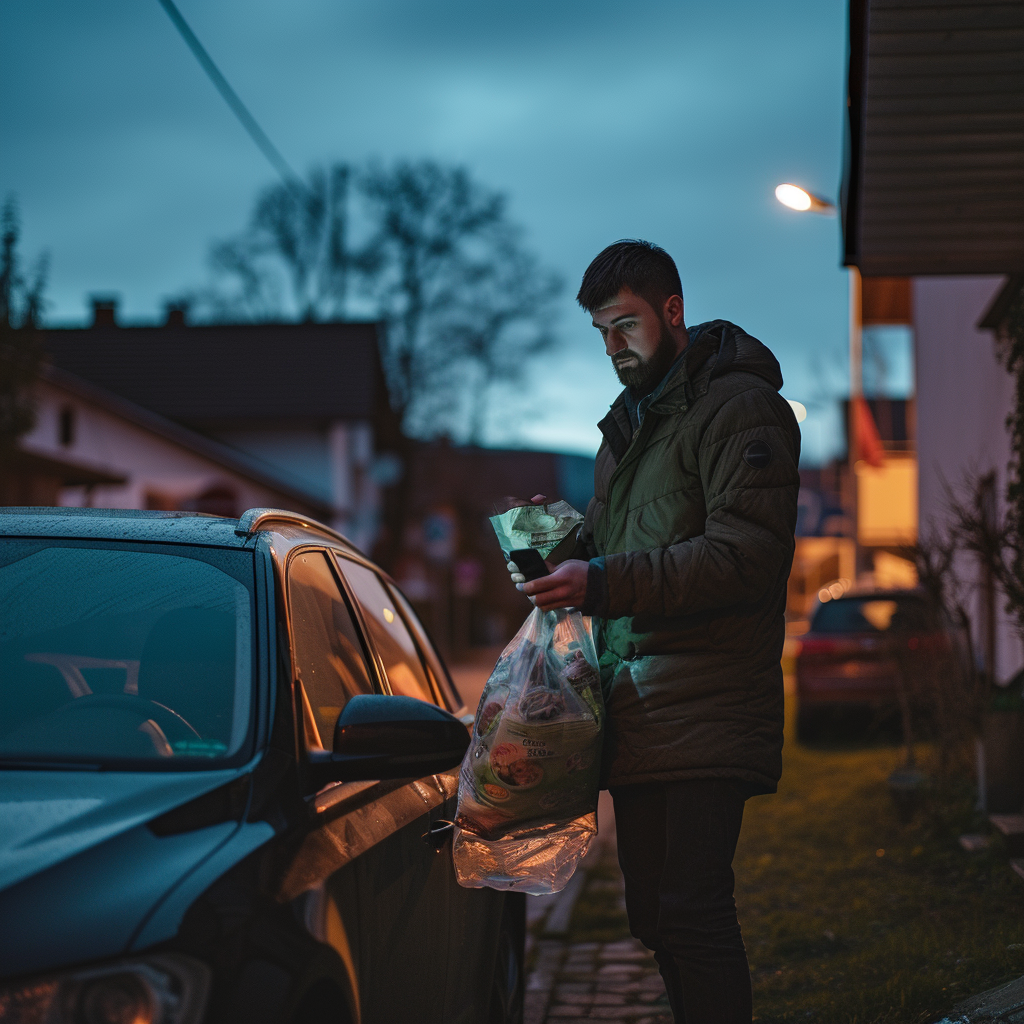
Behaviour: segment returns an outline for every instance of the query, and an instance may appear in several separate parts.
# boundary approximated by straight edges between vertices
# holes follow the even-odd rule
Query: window
[[[223,759],[243,755],[250,731],[252,685],[252,556],[250,552],[211,552],[163,545],[157,549],[49,545],[34,541],[4,540],[0,542],[0,759],[73,761],[103,766],[124,761],[141,762],[143,767],[220,767]]]
[[[463,706],[464,702],[456,690],[440,657],[434,648],[430,639],[405,596],[397,587],[389,586],[388,590],[398,604],[407,624],[434,679],[435,685],[445,697],[449,710],[457,710]]]
[[[69,447],[73,445],[75,440],[75,410],[69,406],[65,406],[60,409],[58,426],[59,442],[64,447]]]
[[[383,662],[392,693],[413,697],[433,703],[435,699],[416,645],[384,584],[375,572],[356,562],[339,558],[341,569],[360,606],[372,641]]]
[[[294,557],[289,568],[288,588],[296,669],[310,706],[322,746],[330,751],[337,719],[348,698],[358,694],[372,692],[372,683],[359,634],[324,553],[317,551],[309,551]]]

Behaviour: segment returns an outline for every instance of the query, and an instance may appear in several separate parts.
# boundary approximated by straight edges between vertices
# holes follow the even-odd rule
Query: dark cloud
[[[466,163],[486,183],[505,190],[535,249],[574,285],[592,255],[616,236],[650,236],[676,255],[687,291],[688,320],[725,316],[757,333],[780,354],[792,398],[803,398],[816,388],[809,352],[842,361],[846,300],[837,222],[794,215],[776,206],[771,190],[779,180],[798,180],[830,196],[838,190],[842,144],[845,4],[838,0],[755,0],[575,3],[382,0],[369,3],[180,0],[180,7],[227,76],[290,161],[300,169],[322,160],[429,156]],[[274,175],[215,92],[155,0],[16,0],[0,7],[1,188],[21,198],[28,249],[51,249],[53,316],[80,317],[89,291],[119,291],[131,316],[155,317],[162,298],[203,278],[207,244],[242,225],[254,192]],[[536,384],[579,447],[597,442],[591,423],[615,391],[614,376],[594,351],[589,326],[566,299],[562,321],[568,361],[595,360],[592,388],[565,403],[554,387]]]

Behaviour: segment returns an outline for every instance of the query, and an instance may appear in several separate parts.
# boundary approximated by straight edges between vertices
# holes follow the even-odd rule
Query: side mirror
[[[324,781],[356,781],[374,779],[418,778],[448,770],[460,764],[469,745],[470,736],[465,726],[451,714],[432,704],[411,697],[383,695],[359,695],[350,699],[343,709],[336,724],[332,752],[316,755],[313,761]]]

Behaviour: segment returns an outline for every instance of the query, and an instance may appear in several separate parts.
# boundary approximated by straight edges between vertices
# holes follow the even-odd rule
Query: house
[[[793,633],[806,631],[815,601],[823,589],[837,583],[844,589],[856,580],[885,588],[914,585],[914,570],[905,548],[916,541],[917,517],[915,400],[874,394],[864,404],[877,438],[874,466],[862,459],[838,458],[821,467],[801,467],[794,561],[788,585],[787,620]],[[849,401],[841,403],[849,448]],[[858,570],[857,559],[870,570]]]
[[[937,0],[852,0],[850,7],[850,51],[848,101],[848,160],[843,186],[844,262],[862,276],[866,294],[875,282],[888,281],[908,294],[905,316],[913,332],[916,376],[917,499],[920,530],[925,533],[948,516],[949,497],[967,476],[987,480],[996,506],[1003,504],[1011,458],[1006,422],[1013,400],[1013,382],[998,358],[989,312],[1004,294],[1012,276],[1024,272],[1024,11],[1019,0],[965,0],[954,5]],[[1024,656],[1016,631],[978,566],[965,557],[958,567],[963,580],[975,587],[980,640],[977,656],[993,679],[1004,683],[1020,669]]]
[[[369,322],[189,325],[183,308],[171,306],[162,326],[119,325],[114,300],[96,298],[90,327],[45,330],[44,343],[51,364],[41,385],[37,427],[23,442],[24,453],[75,463],[38,503],[82,503],[234,513],[249,505],[282,504],[328,522],[392,571],[447,653],[507,642],[529,610],[529,602],[512,587],[487,518],[504,495],[563,497],[583,511],[592,493],[594,459],[559,453],[455,446],[445,440],[424,443],[404,437],[389,402],[378,350],[378,326]],[[105,435],[92,424],[104,412],[206,454],[206,470],[175,468],[169,455],[141,445],[136,435],[107,423]],[[241,479],[245,473],[278,496],[256,500]],[[86,398],[97,407],[86,413]]]
[[[158,326],[120,325],[114,300],[96,298],[90,327],[45,330],[44,345],[52,366],[233,451],[247,464],[258,465],[278,486],[325,510],[324,518],[365,550],[373,546],[383,514],[381,489],[402,472],[398,454],[401,440],[398,422],[390,408],[378,351],[378,325],[358,322],[189,325],[183,306],[169,306],[165,322]]]
[[[303,491],[284,484],[257,461],[228,446],[197,433],[55,367],[47,367],[33,388],[35,426],[20,438],[13,457],[0,476],[0,503],[11,505],[67,505],[196,511],[235,516],[248,507],[284,506],[317,518],[329,513],[329,506]]]

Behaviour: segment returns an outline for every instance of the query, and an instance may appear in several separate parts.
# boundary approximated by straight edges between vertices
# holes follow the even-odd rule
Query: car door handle
[[[432,822],[427,832],[422,835],[422,841],[436,852],[440,851],[446,843],[452,840],[455,826],[454,822],[444,819],[438,819]]]

